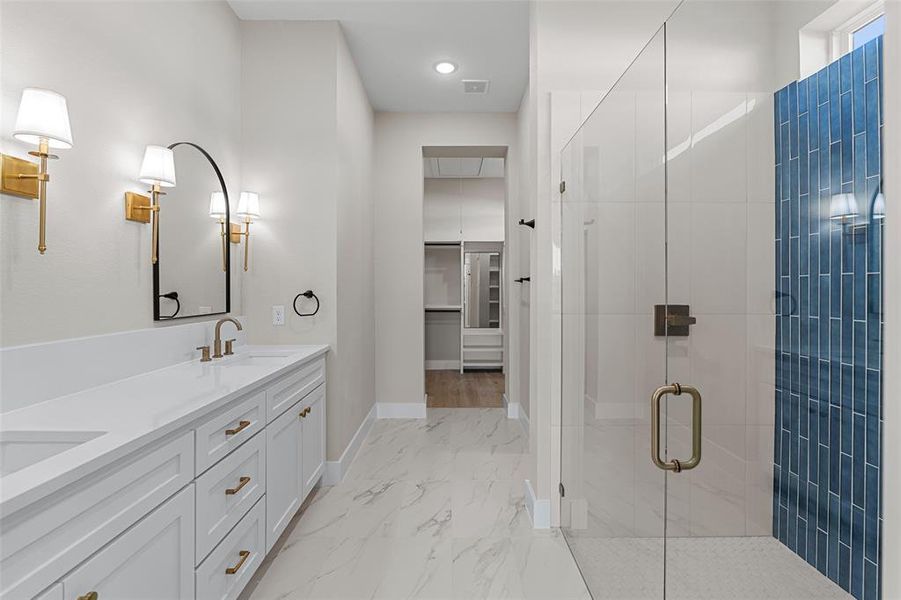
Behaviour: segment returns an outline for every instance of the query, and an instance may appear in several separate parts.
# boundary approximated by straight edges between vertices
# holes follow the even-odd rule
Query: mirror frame
[[[153,318],[154,322],[163,321],[170,321],[179,319],[200,318],[215,315],[229,314],[231,310],[231,259],[231,244],[229,239],[226,246],[228,250],[225,257],[225,310],[223,311],[200,314],[169,317],[160,315],[160,266],[163,256],[159,256],[157,263],[153,265]],[[168,149],[173,150],[179,146],[189,146],[197,150],[208,160],[216,175],[225,198],[226,212],[226,237],[230,234],[228,227],[230,223],[230,205],[228,191],[220,169],[212,157],[204,148],[193,142],[179,141],[169,145]]]

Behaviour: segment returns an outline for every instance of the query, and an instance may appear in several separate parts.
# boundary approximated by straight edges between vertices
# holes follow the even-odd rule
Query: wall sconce
[[[881,220],[885,218],[885,201],[884,196],[881,192],[876,195],[874,201],[872,211],[872,219],[877,220]]]
[[[215,191],[210,194],[209,216],[219,222],[221,231],[222,251],[222,270],[225,271],[227,267],[226,262],[226,255],[228,251],[228,244],[226,226],[227,209],[225,196],[223,192],[219,191]]]
[[[845,222],[852,221],[859,215],[859,211],[856,197],[850,193],[843,193],[832,196],[830,204],[830,220]]]
[[[146,146],[138,180],[142,183],[151,185],[150,198],[139,194],[131,193],[126,193],[126,219],[144,223],[152,222],[152,241],[151,258],[152,264],[156,264],[158,259],[159,211],[159,196],[166,193],[161,191],[161,187],[175,187],[176,181],[173,151],[169,148],[161,146],[150,145]]]
[[[25,88],[22,93],[13,135],[15,139],[38,146],[38,150],[28,152],[39,159],[39,164],[6,155],[2,155],[0,192],[32,199],[38,199],[40,216],[38,251],[43,255],[46,250],[46,196],[47,184],[50,179],[47,168],[48,160],[59,158],[49,152],[50,148],[59,149],[67,149],[72,147],[73,141],[65,97],[53,91],[35,88]]]
[[[244,271],[248,270],[249,243],[250,233],[250,225],[255,219],[260,217],[259,195],[254,192],[242,192],[240,196],[237,211],[237,215],[243,219],[244,225],[244,231],[240,233],[244,238]]]

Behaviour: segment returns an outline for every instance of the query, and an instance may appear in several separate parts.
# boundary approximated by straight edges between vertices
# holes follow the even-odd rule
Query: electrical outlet
[[[285,309],[284,305],[272,305],[272,324],[275,326],[283,326],[285,323]]]

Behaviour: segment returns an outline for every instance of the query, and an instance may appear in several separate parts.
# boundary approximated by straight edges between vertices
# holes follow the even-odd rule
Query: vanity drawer
[[[261,390],[243,401],[212,417],[196,428],[196,472],[198,476],[253,436],[265,426],[266,400],[266,391]]]
[[[199,600],[229,600],[237,598],[265,557],[265,501],[261,499],[195,571],[196,597]]]
[[[303,366],[297,371],[272,384],[267,390],[267,402],[268,422],[270,422],[318,386],[325,381],[325,358],[319,358],[311,363]]]
[[[264,435],[257,435],[201,476],[196,481],[196,531],[195,564],[199,564],[204,558],[265,492],[266,484],[266,447]]]
[[[2,575],[0,594],[3,598],[31,598],[132,525],[192,480],[194,464],[194,442],[192,430],[155,448],[132,455],[28,507],[10,515],[4,515],[0,525],[0,571]]]

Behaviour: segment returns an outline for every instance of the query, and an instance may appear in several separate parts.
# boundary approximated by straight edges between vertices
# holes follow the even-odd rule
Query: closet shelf
[[[425,312],[457,312],[462,310],[462,306],[458,305],[425,305]]]

